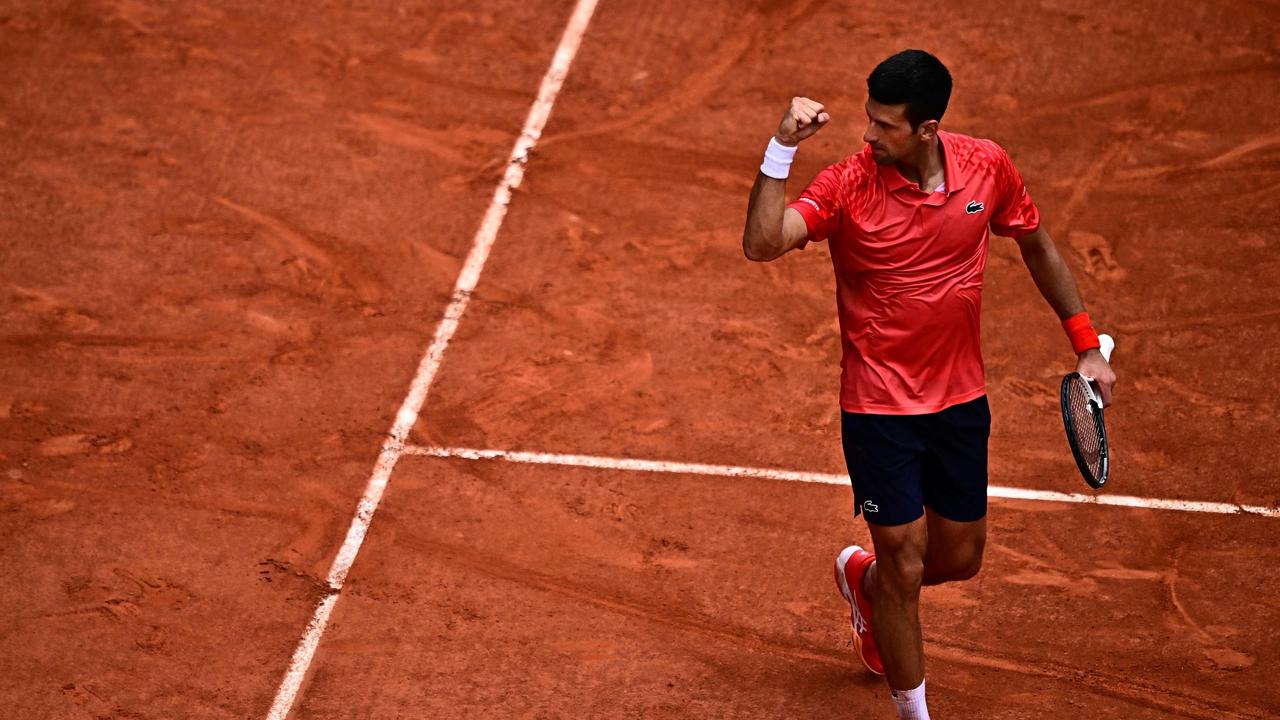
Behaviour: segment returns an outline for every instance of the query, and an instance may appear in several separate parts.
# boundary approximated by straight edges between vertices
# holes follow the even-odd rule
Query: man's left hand
[[[1112,404],[1113,388],[1117,379],[1115,374],[1108,362],[1098,349],[1090,349],[1079,355],[1076,371],[1081,375],[1093,380],[1100,394],[1104,407],[1108,407]]]

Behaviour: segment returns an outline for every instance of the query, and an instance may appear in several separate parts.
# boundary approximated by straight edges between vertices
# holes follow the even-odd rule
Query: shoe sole
[[[855,601],[845,573],[845,568],[850,557],[856,552],[864,550],[859,546],[854,545],[845,548],[836,559],[834,571],[836,583],[841,594],[850,605],[851,619],[852,626],[852,616],[855,610],[854,605]],[[857,655],[869,672],[878,675],[884,675],[883,670],[877,670],[868,664],[862,652],[862,642],[856,630],[851,627],[851,635],[855,649]]]

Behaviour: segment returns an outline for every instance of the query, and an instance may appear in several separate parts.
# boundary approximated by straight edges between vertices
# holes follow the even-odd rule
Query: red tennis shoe
[[[841,594],[850,605],[851,611],[852,638],[856,651],[864,664],[873,674],[884,675],[884,669],[871,626],[871,606],[862,590],[863,578],[876,557],[870,553],[855,545],[844,548],[835,561],[835,580]]]

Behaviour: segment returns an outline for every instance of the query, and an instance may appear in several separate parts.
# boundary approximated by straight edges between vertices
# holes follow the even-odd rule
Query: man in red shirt
[[[744,254],[753,261],[770,261],[813,242],[828,241],[837,281],[837,299],[843,352],[841,382],[842,442],[855,497],[855,511],[868,522],[875,554],[851,545],[838,555],[835,572],[838,589],[849,603],[855,647],[869,670],[886,676],[901,719],[928,720],[918,605],[921,586],[972,578],[980,567],[986,534],[987,447],[990,425],[980,344],[981,292],[990,230],[1015,239],[1038,289],[1061,319],[1078,357],[1076,371],[1097,381],[1105,405],[1110,404],[1115,375],[1104,358],[1069,269],[1040,223],[1039,213],[1010,159],[995,142],[938,130],[952,87],[950,73],[934,55],[909,49],[885,60],[868,76],[867,125],[863,150],[823,170],[792,204],[785,204],[785,180],[798,143],[827,125],[831,117],[819,102],[795,97],[767,151],[751,194],[743,238]]]

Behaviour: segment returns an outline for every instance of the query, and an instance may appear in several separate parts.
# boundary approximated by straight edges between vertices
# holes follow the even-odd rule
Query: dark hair
[[[906,104],[906,117],[914,130],[923,122],[930,120],[941,120],[947,107],[952,87],[952,79],[948,70],[938,58],[924,50],[909,49],[898,53],[882,61],[867,78],[868,91],[871,98],[880,104],[893,105]]]

